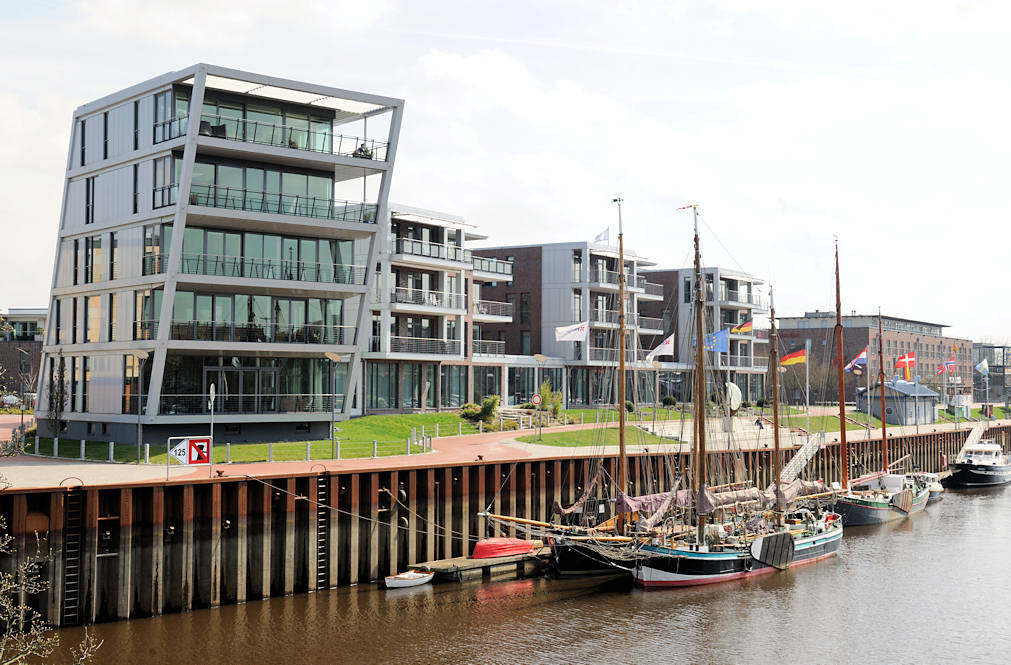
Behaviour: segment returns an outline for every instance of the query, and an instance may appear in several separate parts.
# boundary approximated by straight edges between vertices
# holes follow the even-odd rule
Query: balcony
[[[328,413],[342,409],[345,395],[340,394],[336,395],[324,394],[267,394],[245,395],[225,395],[218,393],[215,400],[215,415],[242,414],[307,413]],[[188,395],[171,395],[161,394],[158,412],[162,415],[195,415],[208,414],[209,395],[192,394]]]
[[[361,266],[268,259],[245,258],[234,256],[213,255],[184,253],[181,258],[180,273],[187,274],[259,279],[288,280],[331,284],[364,285],[365,279],[365,267]]]
[[[590,347],[589,352],[589,360],[594,361],[619,362],[619,356],[618,349],[612,348],[594,347]],[[625,359],[629,363],[637,361],[644,361],[646,358],[647,351],[641,349],[634,351],[627,349]]]
[[[513,273],[513,263],[509,261],[479,256],[472,256],[472,262],[474,273],[485,273],[479,277],[486,277],[493,280],[499,279],[508,281],[512,279]]]
[[[464,263],[472,263],[472,256],[470,251],[454,245],[441,244],[407,238],[396,238],[394,254]]]
[[[663,320],[660,318],[641,316],[637,316],[638,327],[641,329],[663,331]]]
[[[391,336],[390,341],[390,351],[394,353],[410,353],[444,355],[460,355],[461,348],[459,340],[450,340],[435,338],[422,338]]]
[[[761,368],[763,369],[768,367],[768,359],[761,357],[754,357],[747,355],[720,355],[722,366],[734,368]]]
[[[639,297],[643,298],[658,299],[663,299],[663,286],[659,284],[644,282],[644,293]]]
[[[224,186],[208,185],[192,185],[188,201],[192,205],[249,212],[332,220],[342,222],[375,224],[376,220],[377,206],[373,205],[318,197],[264,192]]]
[[[210,114],[202,114],[198,134],[204,136],[264,145],[385,162],[387,158],[388,144],[384,142],[357,137],[340,135],[325,131],[314,131],[261,122]]]
[[[392,291],[390,298],[391,304],[396,305],[400,304],[459,310],[464,310],[466,297],[463,293],[447,293],[402,287],[398,287]]]
[[[767,302],[756,294],[748,294],[745,292],[729,289],[725,289],[721,288],[719,292],[721,302],[727,304],[736,304],[763,308],[767,308]]]
[[[188,116],[179,116],[163,121],[153,123],[153,143],[155,144],[183,136],[186,134],[188,127]]]
[[[272,323],[254,324],[243,324],[203,321],[172,321],[171,338],[175,340],[266,343],[289,343],[347,345],[354,344],[355,334],[355,326],[335,326],[319,324],[276,324]]]
[[[472,351],[474,355],[485,355],[500,356],[505,355],[505,342],[496,340],[486,340],[474,339]]]
[[[167,256],[166,254],[153,254],[149,253],[142,256],[142,274],[144,276],[164,273]]]
[[[619,322],[619,312],[615,310],[607,310],[591,309],[590,314],[590,322],[598,324],[610,324],[617,325]],[[626,315],[626,320],[629,318]]]
[[[508,322],[512,320],[513,312],[513,303],[481,300],[476,300],[473,306],[473,313],[475,318],[481,320],[497,321],[502,320]]]
[[[619,273],[612,271],[602,269],[595,267],[591,267],[589,274],[589,283],[602,284],[615,287],[615,289],[618,285],[618,279]]]
[[[158,333],[158,321],[154,320],[141,320],[134,323],[134,340],[153,340],[157,339]]]

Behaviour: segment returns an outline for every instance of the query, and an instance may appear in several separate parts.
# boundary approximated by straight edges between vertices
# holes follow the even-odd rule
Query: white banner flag
[[[646,358],[650,361],[654,360],[658,355],[668,355],[673,356],[674,354],[675,333],[665,339],[655,348],[648,353]]]
[[[587,321],[568,326],[555,327],[555,337],[556,341],[572,341],[587,342],[588,338],[589,326]]]
[[[594,243],[609,243],[609,227],[594,237]]]

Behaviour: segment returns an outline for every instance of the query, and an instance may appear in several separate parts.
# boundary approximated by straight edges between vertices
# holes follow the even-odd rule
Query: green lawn
[[[864,429],[867,423],[867,412],[850,412],[846,415],[863,424]],[[870,422],[871,428],[881,428],[881,422],[878,417],[871,415],[870,418]]]
[[[536,435],[526,435],[515,438],[519,442],[558,446],[599,446],[603,445],[618,446],[618,428],[612,427],[601,430],[597,429],[563,432],[556,432],[546,431],[542,436],[542,440],[536,441]],[[627,429],[626,434],[626,445],[671,445],[678,442],[668,439],[661,439],[656,436],[637,429]]]
[[[1001,419],[1010,417],[1007,410],[1003,407],[999,406],[994,406],[993,419]],[[971,413],[974,418],[981,419],[986,419],[986,416],[982,415],[981,409],[972,409]]]
[[[823,416],[812,416],[810,420],[811,432],[838,432],[840,429],[838,416],[821,415]],[[805,415],[790,415],[788,416],[781,416],[779,422],[781,427],[798,427],[807,429],[807,419]],[[847,431],[862,428],[861,426],[856,424],[847,422],[846,427]]]

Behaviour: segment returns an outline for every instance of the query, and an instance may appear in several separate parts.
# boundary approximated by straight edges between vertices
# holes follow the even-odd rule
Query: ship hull
[[[758,561],[748,551],[722,552],[695,552],[688,550],[672,550],[665,548],[642,548],[646,556],[638,560],[633,573],[637,584],[646,589],[674,588],[715,584],[773,573],[778,569]],[[796,540],[793,560],[790,567],[813,563],[835,556],[842,538],[842,528],[836,528],[826,532]],[[650,551],[657,553],[649,557]]]
[[[981,465],[965,463],[950,464],[951,474],[944,483],[953,487],[994,487],[1004,485],[1011,482],[1011,465]]]
[[[607,558],[579,546],[566,543],[564,541],[552,540],[550,544],[551,550],[551,562],[556,575],[560,577],[573,577],[603,575],[612,575],[619,572],[627,572],[627,570],[608,563]]]
[[[887,523],[905,518],[924,509],[931,493],[925,488],[913,497],[911,509],[908,513],[886,502],[865,500],[846,497],[837,499],[833,509],[841,515],[845,526],[860,526]]]

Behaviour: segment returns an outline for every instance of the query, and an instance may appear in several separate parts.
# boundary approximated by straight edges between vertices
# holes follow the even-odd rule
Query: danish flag
[[[896,368],[909,368],[916,366],[915,352],[909,352],[899,357],[894,366]]]

